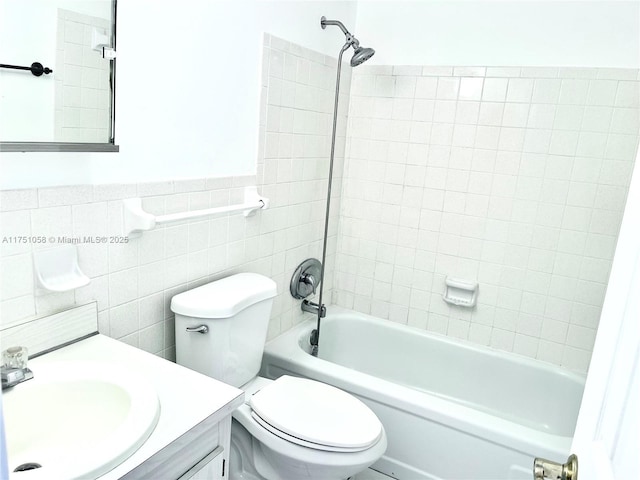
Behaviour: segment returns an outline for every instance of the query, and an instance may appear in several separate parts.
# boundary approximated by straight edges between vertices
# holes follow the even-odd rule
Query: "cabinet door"
[[[223,480],[224,457],[222,454],[223,448],[219,446],[205,457],[177,480]]]

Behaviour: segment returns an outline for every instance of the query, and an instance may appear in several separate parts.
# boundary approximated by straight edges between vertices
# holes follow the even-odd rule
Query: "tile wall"
[[[362,66],[354,71],[334,291],[334,303],[398,322],[547,361],[579,371],[587,370],[638,144],[638,71],[621,69]],[[480,283],[478,306],[472,310],[448,305],[441,299],[446,275]]]
[[[5,326],[27,318],[53,313],[77,305],[97,300],[100,332],[153,353],[174,359],[174,325],[169,303],[173,295],[224,276],[243,271],[257,272],[275,279],[278,288],[269,329],[269,338],[286,330],[306,316],[289,293],[289,281],[295,267],[307,257],[320,257],[323,228],[336,60],[266,34],[264,46],[261,117],[257,175],[117,185],[89,185],[0,191],[0,325]],[[92,279],[89,285],[70,292],[42,294],[35,289],[32,268],[32,250],[51,248],[62,242],[58,237],[108,237],[122,235],[122,199],[140,196],[146,210],[156,215],[242,203],[244,185],[258,185],[259,193],[270,199],[271,207],[248,219],[239,214],[203,220],[193,220],[160,227],[126,243],[78,244],[81,269]],[[327,295],[331,299],[331,280],[335,251],[347,117],[341,113],[328,261]],[[29,236],[47,238],[46,244],[29,243]],[[346,74],[342,87],[348,104],[349,78]]]
[[[110,72],[110,61],[102,58],[101,53],[92,49],[92,35],[93,31],[103,34],[109,34],[111,22],[107,19],[82,14],[58,8],[57,38],[55,76],[55,141],[70,142],[104,143],[110,140],[111,99]]]

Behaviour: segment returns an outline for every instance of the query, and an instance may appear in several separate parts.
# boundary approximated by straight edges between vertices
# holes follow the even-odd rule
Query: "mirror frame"
[[[115,144],[115,118],[116,114],[115,105],[116,83],[116,66],[117,58],[111,59],[110,79],[112,87],[111,96],[111,114],[110,137],[109,142],[101,143],[50,142],[26,142],[0,141],[0,152],[119,152],[119,146]],[[117,14],[117,0],[112,0],[112,27],[113,49],[117,51],[116,36]]]

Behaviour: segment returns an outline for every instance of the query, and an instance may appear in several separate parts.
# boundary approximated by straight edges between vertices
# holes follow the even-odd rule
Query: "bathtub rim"
[[[404,411],[408,413],[525,454],[530,455],[534,443],[536,456],[565,461],[573,436],[563,436],[545,432],[442,398],[430,393],[414,389],[358,371],[347,380],[343,373],[355,370],[309,355],[299,345],[300,336],[309,334],[315,326],[315,319],[302,322],[267,343],[263,359],[262,374],[270,378],[269,367],[277,368],[293,375],[299,375],[325,382],[346,390],[362,398]],[[518,360],[565,375],[574,381],[583,382],[580,376],[561,368],[509,352],[503,352],[425,331],[426,336],[436,335],[436,339],[484,351],[489,349],[496,355],[508,354]],[[365,316],[375,321],[394,323],[346,309],[332,307],[330,312]],[[425,396],[429,397],[429,408],[422,405]],[[391,325],[403,329],[406,325]],[[390,396],[389,391],[398,392]]]

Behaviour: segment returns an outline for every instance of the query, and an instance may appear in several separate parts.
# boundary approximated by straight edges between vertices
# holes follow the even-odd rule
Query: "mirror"
[[[116,0],[3,0],[0,4],[0,43],[3,47],[0,60],[0,151],[119,151],[114,141],[115,34]]]

